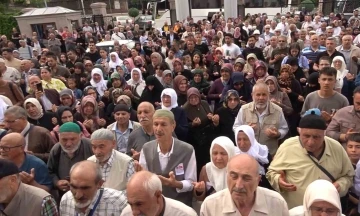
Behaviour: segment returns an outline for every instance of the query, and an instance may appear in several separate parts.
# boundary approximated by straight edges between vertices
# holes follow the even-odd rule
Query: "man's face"
[[[296,32],[294,34],[294,39],[297,40],[299,39],[299,34],[300,33]]]
[[[139,122],[143,127],[145,126],[149,126],[147,125],[152,124],[152,118],[155,110],[151,109],[150,104],[140,104],[140,105],[137,110],[137,116],[139,120]]]
[[[8,114],[4,116],[4,118],[3,122],[5,123],[5,127],[15,132],[21,133],[25,127],[27,120],[22,118],[18,118],[14,115],[12,114]]]
[[[96,47],[94,43],[89,43],[89,47],[90,51],[95,51],[96,49]]]
[[[341,41],[342,41],[342,45],[346,47],[348,47],[352,45],[352,36],[344,36]]]
[[[360,114],[360,93],[355,93],[353,97],[353,100],[355,112],[359,112]]]
[[[332,29],[327,29],[326,31],[327,37],[332,37],[333,33],[334,33],[334,30]]]
[[[256,108],[260,109],[264,109],[267,105],[269,98],[269,92],[268,88],[263,87],[261,88],[255,88],[253,92],[252,93],[253,100],[255,104]]]
[[[256,44],[255,38],[251,37],[253,38],[249,38],[248,40],[248,44],[250,48],[254,48],[255,46],[255,42]]]
[[[119,111],[115,113],[114,112],[114,117],[118,124],[124,125],[128,123],[130,118],[130,116],[129,112],[123,111]]]
[[[131,207],[133,216],[140,216],[144,215],[149,216],[156,215],[159,210],[160,206],[159,205],[162,198],[162,194],[158,191],[154,193],[156,194],[149,194],[149,192],[145,191],[144,191],[142,187],[128,187],[127,189],[127,193],[128,203]]]
[[[319,63],[319,70],[323,69],[325,67],[329,67],[330,66],[330,62],[326,60],[320,60]]]
[[[175,123],[170,121],[170,119],[166,117],[158,117],[153,119],[153,130],[157,140],[162,140],[172,136],[172,134],[175,128]]]
[[[8,60],[11,60],[12,58],[12,53],[5,51],[2,52],[2,57]]]
[[[328,91],[334,89],[334,88],[336,81],[335,76],[330,76],[323,74],[320,75],[318,81],[319,79],[320,89],[323,90]]]
[[[231,44],[231,37],[227,36],[225,36],[225,43],[229,45]]]
[[[101,183],[102,185],[103,181],[98,182],[95,182],[95,177],[89,178],[86,176],[76,175],[72,174],[70,177],[70,189],[73,195],[75,203],[75,207],[80,208],[84,208],[90,205],[96,194],[99,188],[100,189],[101,187]]]
[[[70,51],[67,53],[68,58],[71,60],[75,60],[76,54],[75,56],[74,52]]]
[[[187,44],[187,49],[189,50],[193,50],[194,48],[194,42],[192,41],[188,41]]]
[[[115,147],[115,141],[113,140],[91,140],[91,144],[92,150],[98,161],[101,162],[101,163],[106,161],[111,157],[112,151]]]
[[[0,203],[10,202],[12,197],[14,196],[17,191],[18,187],[15,187],[18,185],[18,181],[16,176],[14,175],[10,175],[12,176],[7,176],[3,178],[0,179]]]
[[[321,150],[324,140],[325,132],[324,130],[314,129],[302,128],[300,129],[299,130],[299,134],[300,140],[304,148],[309,152],[317,152],[320,150]]]
[[[360,143],[353,141],[348,141],[346,147],[346,151],[351,161],[355,161],[355,162],[359,161],[360,157]]]
[[[326,47],[328,51],[334,51],[336,46],[335,41],[333,40],[326,40]]]
[[[0,156],[1,158],[9,160],[15,162],[14,160],[20,156],[22,154],[24,154],[24,145],[18,144],[20,143],[15,142],[10,138],[5,136],[5,137],[2,138],[0,142]]]
[[[56,60],[51,57],[48,57],[47,60],[48,66],[51,67],[55,67],[57,64]]]
[[[318,47],[319,43],[318,39],[319,41],[318,36],[315,35],[311,37],[311,46],[316,47]]]
[[[80,134],[79,134],[72,132],[61,132],[59,136],[59,142],[61,146],[62,150],[69,154],[73,154],[79,147],[81,143],[80,141],[81,137]]]

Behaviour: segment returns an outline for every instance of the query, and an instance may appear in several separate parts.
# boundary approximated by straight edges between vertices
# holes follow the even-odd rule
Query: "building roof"
[[[48,15],[55,14],[70,13],[78,12],[76,11],[62,7],[58,6],[54,7],[40,8],[35,8],[21,15],[20,16],[20,17],[29,16]]]

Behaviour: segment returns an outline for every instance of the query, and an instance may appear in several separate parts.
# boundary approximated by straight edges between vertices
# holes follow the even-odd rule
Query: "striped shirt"
[[[313,61],[311,62],[315,62],[317,57],[319,53],[326,51],[326,47],[320,46],[319,47],[317,50],[313,50],[310,45],[310,47],[305,47],[302,51],[302,55],[306,57],[307,59]]]

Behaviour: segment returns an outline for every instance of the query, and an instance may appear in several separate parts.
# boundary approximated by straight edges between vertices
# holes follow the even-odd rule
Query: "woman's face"
[[[200,99],[196,94],[195,96],[194,94],[190,96],[189,99],[189,103],[194,106],[198,105],[200,103]]]
[[[167,84],[171,84],[172,82],[172,76],[169,72],[169,74],[166,74],[164,78],[164,82]]]
[[[187,91],[187,85],[188,87],[187,80],[182,80],[179,85],[179,90],[183,92]]]
[[[209,78],[209,74],[207,72],[203,72],[203,76],[205,80],[208,80]]]
[[[94,82],[98,83],[99,82],[101,81],[101,76],[98,74],[93,74],[92,79],[93,77]]]
[[[311,211],[311,215],[314,216],[330,215],[334,215],[334,216],[338,215],[339,211],[339,210],[337,207],[330,203],[325,201],[316,201],[310,206],[309,210]],[[326,209],[326,213],[328,214],[323,214],[323,209]]]
[[[138,53],[136,49],[132,49],[131,52],[132,57],[134,57],[138,56]]]
[[[107,56],[107,52],[103,50],[100,50],[100,55],[104,60]],[[113,54],[112,56],[114,56]],[[113,58],[112,59],[113,61]]]
[[[228,155],[225,149],[219,145],[215,143],[212,149],[211,155],[212,161],[217,168],[222,169],[226,167],[228,162]]]
[[[171,107],[172,103],[171,105],[171,97],[168,95],[163,95],[162,98],[162,104],[166,107]]]
[[[275,83],[271,80],[267,80],[269,81],[266,81],[267,86],[268,85],[270,93],[274,92],[274,91],[276,87],[275,88]]]
[[[138,81],[140,79],[140,75],[139,72],[135,71],[133,71],[133,75],[132,78],[134,81]]]
[[[88,89],[87,94],[87,95],[91,95],[92,96],[96,99],[97,99],[97,95],[96,91],[92,89]]]
[[[193,58],[193,60],[195,64],[200,62],[200,56],[198,55],[194,55]]]
[[[241,72],[243,71],[244,65],[240,63],[236,63],[234,66],[234,71]]]
[[[219,61],[223,58],[223,54],[219,51],[216,51],[215,54],[218,61]]]
[[[228,108],[233,109],[234,109],[238,106],[239,102],[239,99],[233,96],[231,96],[228,98],[228,102],[227,104]]]
[[[251,66],[254,66],[255,60],[254,58],[250,58],[249,57],[248,62]]]
[[[39,111],[35,105],[29,102],[26,104],[26,110],[28,114],[32,117],[36,117],[39,113]]]
[[[66,57],[63,53],[60,57],[60,61],[64,63],[66,63]]]
[[[151,92],[154,88],[154,85],[148,85],[148,88]]]
[[[51,78],[50,72],[46,69],[41,69],[41,78],[46,81],[50,80]]]
[[[340,60],[336,60],[335,59],[334,64],[335,69],[340,70],[342,66],[342,62]]]
[[[129,62],[128,61],[124,61],[125,68],[126,67],[129,71],[131,68],[129,67],[131,67]]]
[[[111,56],[111,60],[112,62],[116,62],[116,57],[113,53]]]
[[[280,73],[280,77],[284,80],[288,79],[289,77],[289,72],[286,70],[285,70]]]
[[[230,78],[230,73],[225,70],[222,70],[220,71],[222,79],[225,81],[229,80]]]
[[[243,152],[248,152],[251,146],[251,143],[248,137],[244,132],[240,131],[238,134],[237,139],[237,144],[239,149]]]
[[[256,75],[259,77],[263,77],[265,74],[265,68],[261,67],[258,67],[255,71]]]
[[[159,62],[159,60],[157,56],[153,55],[151,57],[151,62],[154,64],[158,64]]]
[[[120,79],[112,79],[112,86],[115,88],[120,88],[121,84],[122,84]]]
[[[94,111],[94,105],[92,103],[88,102],[89,103],[86,103],[83,109],[84,114],[87,115],[92,115]]]
[[[291,49],[290,52],[293,57],[295,57],[299,54],[299,50],[297,49]]]
[[[200,83],[201,81],[201,75],[199,74],[195,74],[193,79],[194,79],[195,84],[196,83]]]
[[[73,114],[69,111],[67,110],[63,112],[61,116],[61,119],[62,123],[71,122],[73,122]]]

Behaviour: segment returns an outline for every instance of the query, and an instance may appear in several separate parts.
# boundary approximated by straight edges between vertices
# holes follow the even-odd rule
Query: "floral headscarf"
[[[292,73],[292,69],[290,65],[286,64],[283,64],[280,69],[278,80],[279,84],[284,86],[291,87],[292,80],[294,79],[294,74]],[[289,75],[290,76],[286,79],[283,79],[281,75],[283,73],[285,73],[286,71]]]

